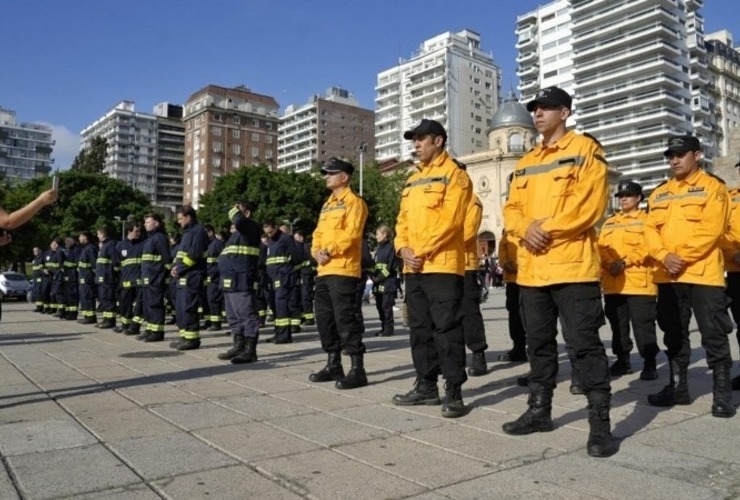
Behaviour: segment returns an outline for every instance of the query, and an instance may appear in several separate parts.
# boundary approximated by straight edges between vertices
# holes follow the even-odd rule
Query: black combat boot
[[[116,326],[115,324],[115,320],[111,319],[103,319],[101,323],[95,324],[96,328],[103,329],[112,329]]]
[[[525,346],[516,346],[515,344],[514,348],[499,356],[497,360],[504,362],[525,362],[529,360],[527,355]]]
[[[194,350],[200,348],[201,343],[200,339],[184,339],[184,337],[176,347],[177,351]]]
[[[463,416],[466,412],[465,406],[462,399],[461,390],[461,384],[454,384],[448,381],[445,384],[445,395],[442,404],[441,415],[446,418],[457,418]]]
[[[610,431],[610,416],[609,418],[611,396],[608,392],[592,390],[587,394],[589,414],[588,419],[590,430],[587,443],[587,455],[594,457],[608,457],[614,454],[618,451],[618,445]]]
[[[162,331],[157,332],[151,331],[147,331],[149,332],[145,332],[141,340],[146,343],[155,342],[160,342],[165,340],[165,333]]]
[[[232,348],[227,351],[223,353],[218,354],[218,359],[225,360],[230,360],[243,352],[245,348],[245,337],[242,335],[235,335],[234,336]]]
[[[643,369],[640,375],[640,380],[657,380],[658,376],[656,364],[656,359],[653,355],[653,357],[649,357],[644,360],[644,364]]]
[[[392,400],[393,404],[401,406],[428,405],[439,405],[441,402],[439,396],[439,392],[437,382],[421,378],[417,378],[415,382],[412,390],[405,394],[398,394],[393,396]]]
[[[517,377],[516,382],[517,380],[517,385],[521,387],[528,387],[529,385],[529,379],[531,375],[531,371],[524,374],[524,375]]]
[[[737,413],[733,403],[730,374],[731,372],[731,362],[726,362],[717,364],[713,368],[713,402],[711,410],[714,417],[725,418],[731,418]]]
[[[536,384],[531,384],[528,400],[528,410],[515,421],[506,423],[502,427],[504,432],[513,435],[523,435],[538,432],[548,432],[553,430],[553,425],[551,415],[553,389],[544,387]]]
[[[219,331],[223,328],[222,327],[221,323],[216,323],[212,322],[206,329],[206,331]]]
[[[239,336],[240,338],[244,339],[244,348],[242,352],[230,359],[232,364],[244,364],[256,362],[258,360],[256,351],[256,347],[257,339],[254,337],[246,338]]]
[[[368,381],[364,367],[364,363],[363,354],[350,355],[351,363],[351,368],[346,377],[336,381],[335,386],[338,389],[352,389],[362,387],[368,385]]]
[[[481,376],[487,374],[487,365],[485,355],[485,351],[481,350],[472,353],[471,365],[468,370],[468,375],[473,376]]]
[[[572,395],[581,395],[586,393],[583,386],[581,370],[580,370],[577,357],[569,352],[569,350],[568,355],[571,365],[571,384],[569,389]]]
[[[83,324],[96,324],[98,319],[94,316],[87,316],[80,319],[78,319],[78,323]]]
[[[619,355],[617,359],[609,368],[610,375],[616,377],[634,373],[631,365],[630,356],[628,355]]]
[[[680,367],[676,361],[671,359],[669,362],[670,375],[669,373],[669,383],[659,393],[648,395],[648,401],[651,406],[666,407],[676,405],[690,405],[691,401],[688,388],[687,375],[687,367]]]
[[[315,373],[310,374],[309,380],[313,382],[322,382],[337,381],[343,379],[345,376],[341,361],[341,354],[338,352],[329,352],[327,363],[324,368]]]

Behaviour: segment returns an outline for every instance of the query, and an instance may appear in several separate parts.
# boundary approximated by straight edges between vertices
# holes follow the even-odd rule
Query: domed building
[[[502,210],[507,196],[508,178],[513,172],[518,161],[535,143],[537,134],[531,114],[526,110],[525,105],[520,104],[514,94],[510,92],[506,99],[498,108],[492,118],[492,123],[488,133],[488,150],[458,158],[467,165],[467,170],[473,184],[474,191],[480,199],[484,207],[483,218],[479,232],[479,255],[487,255],[497,253],[497,240],[503,231],[503,217]]]

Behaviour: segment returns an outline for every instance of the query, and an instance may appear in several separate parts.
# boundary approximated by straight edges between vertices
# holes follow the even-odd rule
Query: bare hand
[[[177,267],[173,267],[170,273],[171,277],[176,278],[178,277],[178,272]]]
[[[12,241],[12,237],[10,233],[9,232],[5,232],[1,237],[0,235],[0,246],[4,246],[10,244]]]
[[[39,195],[39,198],[44,206],[52,204],[56,202],[58,198],[58,191],[55,189],[51,189],[44,192]]]
[[[400,250],[400,255],[404,262],[404,267],[410,271],[415,273],[420,271],[423,264],[424,259],[416,256],[412,249],[408,247],[404,247],[404,248]]]
[[[608,270],[610,275],[615,276],[622,274],[625,268],[625,264],[623,260],[619,260],[619,261],[612,262],[609,266]]]
[[[535,221],[529,225],[522,240],[525,248],[534,253],[541,253],[547,250],[552,239],[548,232],[542,229],[541,226],[545,219]]]
[[[673,253],[669,253],[663,260],[662,263],[667,272],[675,279],[679,274],[685,270],[686,266],[686,262],[681,259],[678,255]]]
[[[323,265],[324,265],[330,261],[330,256],[327,250],[323,249],[322,250],[318,250],[314,255],[314,259],[316,260],[318,264]]]
[[[518,269],[516,264],[512,262],[504,262],[502,266],[505,271],[509,273],[513,274],[517,273]]]

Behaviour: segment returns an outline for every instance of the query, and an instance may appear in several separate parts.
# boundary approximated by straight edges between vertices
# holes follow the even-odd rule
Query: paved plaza
[[[509,345],[503,290],[496,288],[483,308],[489,345],[489,375],[468,380],[462,391],[470,412],[456,420],[440,418],[440,406],[396,407],[390,403],[392,395],[410,390],[414,379],[406,330],[398,323],[395,337],[371,337],[379,327],[375,307],[365,306],[368,386],[348,392],[308,381],[308,375],[326,363],[315,327],[305,328],[290,345],[258,344],[259,363],[234,366],[215,357],[232,343],[226,335],[207,333],[200,350],[176,353],[164,343],[142,343],[123,335],[31,312],[31,304],[5,302],[0,336],[0,499],[33,498],[187,499],[394,498],[441,499],[445,498],[652,499],[740,499],[740,418],[720,419],[711,417],[711,379],[696,331],[693,335],[694,362],[689,370],[693,404],[664,410],[647,406],[646,396],[666,383],[667,371],[664,354],[660,354],[659,381],[638,381],[641,360],[633,353],[637,373],[613,380],[612,426],[620,442],[620,453],[605,459],[589,458],[585,450],[588,428],[585,397],[569,394],[569,364],[561,346],[560,383],[555,391],[552,432],[514,438],[503,433],[500,426],[526,410],[526,389],[516,386],[516,377],[528,371],[528,365],[493,362]],[[175,338],[175,327],[168,327],[167,340]],[[733,359],[739,354],[732,335]],[[602,328],[602,338],[609,338],[609,327]]]

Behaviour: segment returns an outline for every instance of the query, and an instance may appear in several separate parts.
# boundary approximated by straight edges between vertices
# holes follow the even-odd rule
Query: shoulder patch
[[[705,187],[701,186],[702,187],[695,187],[689,188],[688,192],[701,192],[705,191]]]
[[[464,188],[468,187],[470,183],[468,175],[466,173],[462,173],[459,175],[457,175],[457,183],[460,187]]]
[[[723,184],[726,184],[726,182],[720,177],[710,172],[705,171],[708,175],[714,178]]]
[[[460,169],[465,170],[467,168],[465,164],[457,159],[452,159],[452,160]]]
[[[603,149],[603,147],[599,140],[597,138],[590,134],[586,132],[582,132],[582,135],[594,141],[599,147]]]

